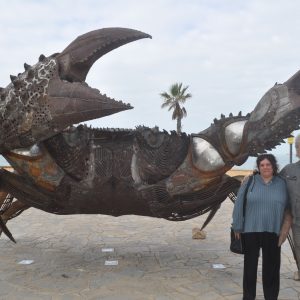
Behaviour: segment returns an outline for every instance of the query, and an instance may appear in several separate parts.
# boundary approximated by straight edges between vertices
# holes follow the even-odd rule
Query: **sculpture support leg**
[[[30,206],[25,204],[18,200],[15,200],[10,206],[10,207],[1,214],[2,219],[5,223],[9,220],[20,214],[22,212],[30,207]]]
[[[2,169],[0,171],[0,188],[9,191],[9,193],[13,193],[16,198],[19,199],[29,207],[30,206],[36,207],[36,208],[51,212],[57,208],[55,207],[60,205],[57,203],[52,204],[52,195],[50,192],[41,190],[38,186],[34,185],[34,183],[29,183],[20,176]]]
[[[8,194],[8,192],[4,191],[0,191],[0,210],[5,201]]]
[[[24,211],[24,210],[29,208],[30,206],[27,205],[18,200],[14,200],[12,196],[6,192],[1,192],[0,197],[0,237],[2,232],[12,241],[16,244],[16,242],[11,233],[8,229],[6,225],[6,222],[10,219],[14,218],[15,217]]]

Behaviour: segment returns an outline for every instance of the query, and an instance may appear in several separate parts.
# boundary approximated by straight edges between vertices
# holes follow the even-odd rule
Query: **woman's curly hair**
[[[259,166],[262,160],[266,159],[271,163],[273,170],[273,176],[277,175],[278,173],[278,169],[279,169],[277,161],[274,155],[272,154],[262,154],[258,156],[256,160],[256,171],[255,169],[254,174],[260,174],[259,170]]]

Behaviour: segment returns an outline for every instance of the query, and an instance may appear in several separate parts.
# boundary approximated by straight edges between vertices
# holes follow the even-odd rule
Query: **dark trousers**
[[[243,291],[243,300],[254,300],[256,296],[257,268],[258,267],[259,251],[262,247],[262,269],[263,289],[265,300],[277,300],[279,292],[280,282],[280,257],[281,249],[278,245],[278,237],[275,233],[263,232],[259,232],[257,233],[244,233],[243,235],[245,247],[244,262]]]

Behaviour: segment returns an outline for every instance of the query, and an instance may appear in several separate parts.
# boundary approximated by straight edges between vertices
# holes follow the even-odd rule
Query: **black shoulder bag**
[[[244,245],[243,241],[242,234],[240,234],[240,239],[237,239],[235,236],[234,231],[231,226],[230,238],[231,237],[230,247],[230,251],[237,254],[244,254]],[[244,226],[245,215],[247,200],[247,195],[249,187],[253,179],[253,176],[250,176],[244,193],[243,204],[243,228]]]

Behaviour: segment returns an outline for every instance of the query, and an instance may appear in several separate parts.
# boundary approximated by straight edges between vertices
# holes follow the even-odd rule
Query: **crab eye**
[[[246,121],[240,121],[233,123],[232,123],[226,127],[225,132],[225,137],[227,146],[230,152],[234,155],[238,154],[240,147],[241,142],[243,134],[243,131],[245,124],[248,121],[244,120]]]
[[[197,168],[201,170],[202,171],[214,171],[224,166],[225,164],[222,158],[215,148],[209,143],[205,140],[201,138],[197,137],[194,137],[193,140],[193,152],[192,150],[193,161]]]

